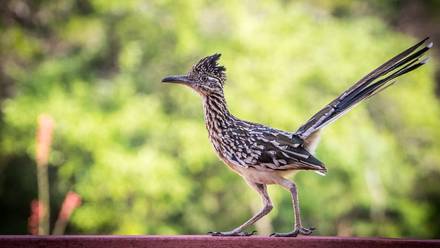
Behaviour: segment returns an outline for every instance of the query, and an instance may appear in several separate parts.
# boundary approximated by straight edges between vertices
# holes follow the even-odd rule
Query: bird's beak
[[[167,83],[175,83],[190,84],[194,82],[187,77],[189,76],[184,75],[181,75],[177,76],[169,76],[162,79],[162,82]]]

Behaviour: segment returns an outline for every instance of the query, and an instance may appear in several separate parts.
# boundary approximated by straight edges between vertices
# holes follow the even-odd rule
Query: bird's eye
[[[208,77],[207,76],[203,76],[201,77],[202,81],[208,81]]]

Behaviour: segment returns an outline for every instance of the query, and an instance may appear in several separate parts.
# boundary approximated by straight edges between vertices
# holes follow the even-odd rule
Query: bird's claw
[[[269,236],[274,237],[295,237],[299,235],[297,234],[304,235],[308,235],[312,234],[312,232],[317,228],[312,227],[308,228],[303,227],[299,226],[301,227],[296,227],[292,232],[284,233],[273,233]]]
[[[257,233],[255,230],[251,232],[238,231],[222,232],[207,232],[212,236],[250,236],[255,234]]]

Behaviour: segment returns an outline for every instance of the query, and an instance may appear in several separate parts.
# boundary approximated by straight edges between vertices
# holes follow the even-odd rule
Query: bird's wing
[[[316,170],[324,173],[326,170],[324,164],[317,159],[306,150],[302,145],[302,141],[296,139],[289,133],[281,132],[274,130],[266,130],[262,132],[255,132],[252,136],[253,143],[250,146],[252,156],[244,160],[248,165],[257,169],[266,170],[292,170],[296,169],[309,170]]]

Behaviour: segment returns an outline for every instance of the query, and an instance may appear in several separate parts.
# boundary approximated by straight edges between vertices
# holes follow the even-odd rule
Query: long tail
[[[399,54],[374,70],[360,80],[334,100],[318,112],[296,131],[296,134],[303,139],[305,139],[317,131],[323,128],[340,117],[357,104],[363,100],[368,98],[380,92],[394,83],[393,79],[416,69],[426,63],[427,58],[422,58],[423,54],[431,48],[434,43],[430,42],[419,50],[416,50],[420,47],[430,38],[428,37]]]

